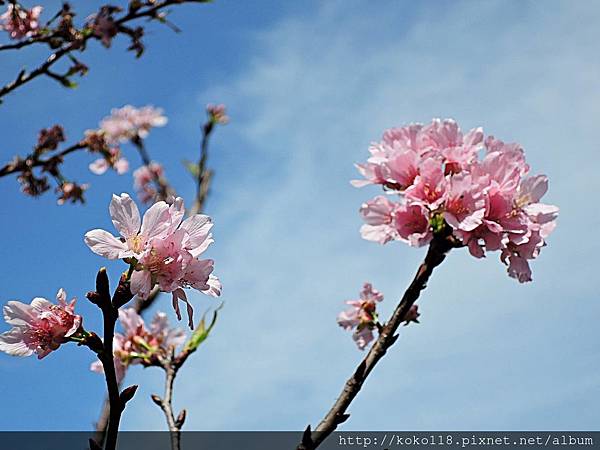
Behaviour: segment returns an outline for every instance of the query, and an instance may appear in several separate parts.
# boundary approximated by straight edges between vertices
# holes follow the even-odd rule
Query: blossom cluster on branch
[[[91,230],[85,234],[85,242],[94,253],[109,259],[122,259],[130,265],[130,287],[132,294],[137,295],[142,299],[147,298],[156,285],[161,291],[172,293],[173,307],[180,320],[179,299],[186,304],[190,328],[193,328],[193,309],[188,300],[184,288],[193,288],[210,296],[219,296],[221,292],[221,284],[218,278],[212,274],[214,263],[211,259],[201,260],[197,259],[209,246],[213,241],[210,231],[213,225],[210,217],[200,214],[195,214],[183,220],[185,212],[183,198],[175,198],[170,205],[163,201],[158,202],[148,209],[141,220],[137,205],[128,194],[124,193],[119,196],[113,195],[109,209],[113,224],[122,237],[117,238],[107,231],[99,229]]]
[[[129,366],[139,364],[145,366],[161,366],[160,358],[166,356],[176,348],[185,342],[186,335],[183,329],[170,327],[167,316],[164,312],[157,311],[148,329],[143,319],[133,308],[119,309],[119,321],[123,329],[122,333],[115,333],[113,346],[114,352],[114,363],[118,382],[122,381]],[[90,365],[92,371],[102,373],[104,368],[98,360]]]
[[[103,175],[109,168],[122,175],[129,170],[130,164],[123,154],[122,145],[129,141],[138,152],[142,160],[141,168],[149,166],[147,172],[149,176],[143,181],[139,171],[134,176],[134,185],[141,200],[149,204],[160,196],[164,197],[173,192],[166,179],[161,166],[151,162],[144,144],[144,140],[152,128],[165,126],[167,118],[161,109],[148,106],[138,108],[128,105],[121,108],[112,110],[111,115],[102,119],[97,129],[87,130],[83,139],[67,147],[59,148],[66,140],[66,135],[62,126],[56,125],[40,131],[37,142],[32,152],[24,157],[15,156],[12,161],[0,169],[0,177],[16,174],[23,193],[32,196],[39,196],[51,188],[49,177],[55,180],[59,205],[68,202],[84,202],[84,193],[89,187],[88,183],[81,184],[69,179],[62,170],[62,165],[69,154],[83,150],[101,156],[89,164],[90,171],[97,175]]]
[[[558,207],[539,202],[549,186],[545,175],[531,175],[523,150],[519,144],[507,144],[491,136],[485,137],[481,128],[473,129],[464,135],[454,120],[436,120],[427,125],[416,124],[387,130],[380,142],[373,143],[369,149],[371,155],[367,162],[356,166],[365,179],[352,181],[358,187],[373,184],[381,185],[388,195],[378,196],[362,205],[360,211],[365,223],[360,230],[363,238],[384,244],[392,240],[399,240],[417,247],[428,244],[436,232],[447,226],[459,242],[466,246],[474,257],[481,258],[489,251],[500,251],[501,259],[508,267],[508,275],[522,282],[531,281],[530,260],[538,256],[548,236],[555,229]]]

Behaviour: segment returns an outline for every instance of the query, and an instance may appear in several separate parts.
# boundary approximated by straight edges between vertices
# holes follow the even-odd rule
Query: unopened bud
[[[176,425],[179,430],[183,425],[185,421],[186,417],[186,411],[184,408],[179,414],[177,417],[176,421]]]
[[[123,404],[125,404],[132,399],[136,392],[138,387],[138,385],[133,385],[124,389],[120,394],[120,398]]]

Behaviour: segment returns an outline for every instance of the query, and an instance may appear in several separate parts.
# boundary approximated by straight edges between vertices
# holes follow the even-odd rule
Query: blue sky
[[[513,1],[413,2],[340,0],[324,2],[227,2],[175,8],[171,17],[184,33],[153,26],[146,39],[148,52],[137,62],[120,41],[109,51],[94,44],[83,58],[92,69],[73,92],[42,79],[6,98],[0,109],[1,156],[5,161],[32,148],[38,129],[60,122],[73,140],[95,125],[113,106],[154,104],[165,109],[170,124],[152,132],[147,142],[151,155],[165,163],[167,175],[182,196],[190,199],[194,188],[179,161],[196,158],[204,104],[226,102],[232,121],[213,136],[210,163],[216,175],[206,211],[215,218],[215,243],[210,252],[224,285],[225,306],[214,334],[188,362],[177,381],[175,406],[188,409],[187,430],[299,430],[321,418],[362,356],[334,320],[344,301],[353,298],[367,279],[387,295],[381,310],[386,318],[406,287],[425,251],[394,243],[383,247],[360,239],[358,207],[378,190],[352,188],[347,181],[355,177],[353,163],[365,159],[368,145],[387,127],[439,117],[453,117],[466,129],[478,126],[502,139],[522,143],[534,172],[546,173],[551,181],[546,201],[561,206],[559,226],[533,267],[535,282],[523,286],[508,278],[495,253],[482,262],[456,250],[436,273],[420,301],[421,325],[404,328],[399,342],[381,362],[350,409],[351,417],[343,429],[468,430],[596,429],[600,406],[600,353],[598,349],[597,238],[600,215],[597,209],[600,102],[599,5],[593,2]],[[84,298],[98,267],[107,264],[83,245],[82,234],[95,227],[111,229],[107,208],[112,192],[132,192],[130,176],[89,174],[89,154],[68,161],[67,170],[76,180],[92,182],[87,205],[56,207],[54,197],[24,198],[13,179],[0,180],[3,270],[1,300],[53,297],[59,286],[80,299],[78,306],[89,329],[99,329],[98,313]],[[89,429],[96,418],[103,395],[103,378],[87,370],[93,355],[72,345],[41,361],[0,356],[1,430]],[[124,415],[123,429],[163,429],[163,417],[148,395],[162,390],[160,370],[134,367],[126,381],[143,385]],[[0,78],[10,80],[21,65],[34,63],[44,52],[4,54]],[[196,312],[216,305],[213,299],[193,295]],[[107,265],[114,281],[123,267],[117,261]],[[166,297],[159,306],[173,316]],[[60,2],[44,2],[49,11]]]

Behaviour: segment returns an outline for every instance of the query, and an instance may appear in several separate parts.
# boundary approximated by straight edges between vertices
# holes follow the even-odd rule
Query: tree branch
[[[389,348],[395,343],[398,337],[395,333],[412,306],[419,297],[420,293],[425,287],[435,267],[441,264],[450,250],[461,245],[452,239],[451,235],[438,236],[434,237],[423,262],[419,267],[413,280],[407,289],[389,321],[385,324],[371,349],[352,375],[346,382],[341,393],[331,408],[312,433],[309,425],[304,434],[302,441],[298,446],[296,450],[314,450],[332,433],[336,430],[337,426],[347,420],[350,416],[346,412],[351,403],[358,394],[367,378],[378,362],[386,353]]]
[[[99,39],[92,33],[79,33],[77,38],[65,44],[56,51],[48,56],[45,62],[35,69],[29,72],[24,70],[19,73],[15,79],[4,86],[0,90],[0,99],[9,93],[22,86],[28,83],[42,75],[47,75],[54,79],[51,74],[50,68],[65,56],[76,50],[84,49],[87,42],[90,38]],[[116,25],[121,26],[136,19],[147,17],[162,20],[159,16],[159,11],[173,5],[187,3],[204,3],[208,0],[165,0],[150,7],[131,10],[122,17],[114,21]],[[3,45],[0,50],[3,50],[24,47],[42,41],[39,39],[31,38],[19,43]],[[51,36],[46,36],[43,41],[51,41]]]
[[[114,330],[118,315],[118,308],[128,301],[132,296],[129,290],[128,284],[123,276],[111,300],[108,277],[105,268],[101,268],[98,273],[96,279],[96,291],[88,293],[87,298],[99,307],[103,315],[103,331],[104,335],[102,351],[97,355],[102,365],[107,387],[109,404],[108,421],[104,450],[115,450],[118,436],[118,432],[121,416],[126,404],[134,396],[137,386],[132,386],[119,393],[119,383],[116,375],[113,351]]]

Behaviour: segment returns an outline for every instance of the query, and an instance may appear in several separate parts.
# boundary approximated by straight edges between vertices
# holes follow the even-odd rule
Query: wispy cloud
[[[367,145],[386,127],[438,117],[455,117],[466,129],[480,125],[502,139],[522,142],[532,166],[552,178],[548,200],[563,208],[558,230],[534,266],[534,283],[525,287],[508,278],[494,254],[482,263],[458,251],[436,272],[421,301],[423,325],[407,327],[352,407],[348,429],[466,429],[597,428],[600,356],[590,341],[597,341],[598,300],[593,285],[599,244],[590,237],[600,220],[595,204],[599,186],[597,125],[600,115],[600,61],[598,54],[600,7],[590,2],[432,2],[420,7],[392,1],[373,4],[347,0],[328,3],[300,18],[288,18],[269,31],[250,37],[255,48],[246,69],[201,97],[222,99],[229,105],[233,118],[229,137],[220,142],[225,154],[219,165],[214,210],[217,239],[214,254],[225,288],[225,307],[215,333],[182,372],[177,391],[177,404],[190,410],[188,429],[300,429],[322,417],[360,357],[347,334],[336,327],[335,316],[345,299],[355,296],[364,280],[370,280],[386,294],[385,309],[392,310],[424,252],[397,245],[382,247],[359,240],[358,205],[376,192],[353,190],[347,181],[356,176],[351,163],[365,159]],[[161,426],[161,416],[141,414],[147,403],[135,403],[124,424],[131,428]]]

